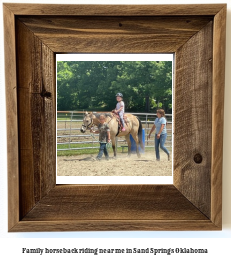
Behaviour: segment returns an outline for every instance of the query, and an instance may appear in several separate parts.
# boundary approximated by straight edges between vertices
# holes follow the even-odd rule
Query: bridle
[[[83,127],[87,129],[85,130],[90,129],[90,126],[93,125],[93,119],[91,117],[91,121],[86,127],[83,123],[82,126]]]
[[[91,121],[87,126],[83,124],[82,123],[82,127],[86,128],[86,130],[91,129],[89,128],[94,126],[93,119],[91,118],[90,117]],[[113,115],[108,123],[110,123],[110,121],[114,118],[112,117],[116,117]]]

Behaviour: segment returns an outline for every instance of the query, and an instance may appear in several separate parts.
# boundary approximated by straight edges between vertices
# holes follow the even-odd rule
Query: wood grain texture
[[[226,26],[226,15],[227,9],[225,5],[221,10],[214,18],[213,56],[213,94],[212,101],[213,99],[212,114],[213,129],[212,134],[212,155],[211,178],[212,193],[211,196],[211,219],[218,227],[222,227],[222,170],[223,148],[223,142],[221,142],[223,139],[224,113],[224,100],[225,78],[225,68]]]
[[[210,15],[214,16],[223,8],[224,4],[202,4],[170,5],[70,5],[48,4],[25,4],[5,3],[4,5],[14,12],[15,15],[44,15],[69,16],[73,15],[78,16],[166,16],[175,16],[188,15],[186,16],[198,15],[203,16]]]
[[[96,53],[125,53],[123,52],[132,53],[142,52],[145,50],[146,53],[160,52],[174,52],[207,24],[213,18],[210,16],[199,18],[194,16],[190,17],[185,16],[179,17],[95,17],[53,17],[21,17],[18,19],[35,34],[45,44],[53,51],[62,53],[65,48],[65,52],[76,52],[81,53],[85,52]]]
[[[11,229],[19,220],[19,191],[18,187],[19,179],[19,170],[18,139],[17,99],[16,66],[15,39],[15,33],[14,14],[3,5],[4,29],[4,35],[5,57],[8,59],[5,59],[5,79],[6,97],[7,113],[6,117],[7,119],[7,152],[8,184],[8,217],[9,215],[8,224],[8,229]]]
[[[68,231],[79,230],[83,231],[98,230],[221,230],[221,168],[222,160],[217,152],[223,149],[217,139],[217,132],[223,132],[223,125],[215,123],[223,115],[224,61],[225,21],[226,5],[179,5],[157,6],[125,6],[120,10],[121,6],[110,6],[44,5],[4,4],[4,13],[6,57],[6,80],[8,115],[8,126],[13,123],[11,131],[7,136],[13,140],[8,143],[8,154],[16,148],[20,156],[14,151],[13,155],[17,159],[9,170],[9,193],[13,193],[9,200],[9,231]],[[55,53],[60,52],[98,52],[135,53],[176,52],[175,102],[174,107],[175,116],[174,165],[174,185],[77,185],[55,186],[55,179],[55,132],[56,97],[55,80]],[[196,163],[193,159],[196,154],[202,155],[202,163]],[[13,90],[17,80],[17,92]],[[15,160],[10,155],[9,159]],[[20,166],[16,165],[19,160]],[[15,60],[15,49],[17,54]]]
[[[207,220],[207,218],[196,208],[172,185],[120,185],[122,186],[114,185],[72,186],[58,185],[44,197],[22,221],[31,221],[35,220],[44,221],[54,220],[54,212],[56,220],[128,220],[156,220],[160,219],[169,220],[175,220],[179,219],[184,220]],[[161,200],[162,204],[158,204]]]
[[[20,156],[20,218],[27,214],[41,198],[48,193],[49,190],[55,186],[56,152],[55,150],[56,146],[55,133],[56,129],[55,120],[55,103],[56,96],[54,80],[54,53],[46,46],[24,25],[17,20],[16,24],[17,38],[17,51],[18,91],[19,130]]]
[[[207,220],[167,220],[132,220],[130,221],[122,220],[65,220],[59,221],[23,221],[19,222],[14,226],[10,232],[35,232],[48,231],[52,232],[63,231],[113,231],[166,231],[195,231],[202,230],[204,231],[219,230],[211,221]]]
[[[211,153],[212,123],[211,119],[212,95],[212,69],[213,47],[212,43],[213,31],[213,24],[211,21],[207,26],[202,29],[177,51],[176,56],[175,98],[175,128],[174,132],[175,136],[174,141],[174,183],[179,190],[199,209],[210,218],[211,188],[210,176],[211,174]],[[196,155],[201,155],[202,159],[202,163],[196,163],[194,157]]]
[[[118,230],[178,230],[209,229],[216,229],[210,220],[206,217],[194,206],[172,185],[124,185],[120,186],[116,185],[107,185],[77,186],[59,185],[49,192],[22,221],[20,225],[15,227],[12,231],[20,231],[26,228],[28,231],[36,229],[39,231],[47,230],[52,231],[71,231],[76,230],[83,231],[102,230],[104,231],[109,230],[113,231]]]

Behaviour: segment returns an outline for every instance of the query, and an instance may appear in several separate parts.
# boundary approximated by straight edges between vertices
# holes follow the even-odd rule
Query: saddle
[[[115,117],[118,123],[118,132],[121,132],[122,130],[122,126],[123,128],[122,123],[120,117],[118,114],[113,112],[113,117]],[[124,122],[127,126],[129,122],[129,120],[126,115],[125,113],[123,116]]]

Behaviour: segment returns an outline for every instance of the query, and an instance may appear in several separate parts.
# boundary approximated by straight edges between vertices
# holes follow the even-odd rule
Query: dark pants
[[[99,152],[97,156],[97,159],[101,159],[103,154],[105,155],[106,159],[109,159],[109,156],[106,145],[108,144],[106,143],[100,143],[100,147]]]

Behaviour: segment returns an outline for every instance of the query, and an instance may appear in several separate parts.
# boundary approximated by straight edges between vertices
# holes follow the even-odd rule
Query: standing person
[[[91,131],[89,132],[98,133],[99,133],[99,137],[100,147],[99,152],[96,158],[97,160],[101,160],[103,153],[108,161],[109,159],[109,155],[107,150],[107,146],[106,146],[110,141],[110,130],[108,124],[106,123],[106,119],[105,115],[101,114],[99,118],[100,123],[98,127],[98,131],[89,130]]]
[[[117,93],[116,95],[117,103],[116,107],[114,111],[116,113],[119,115],[122,125],[122,131],[125,131],[124,115],[125,109],[125,105],[123,100],[123,96],[122,93]]]
[[[167,137],[167,133],[166,126],[167,122],[165,116],[165,111],[162,109],[158,109],[157,112],[157,117],[151,130],[148,137],[150,138],[152,132],[156,129],[155,136],[155,142],[156,160],[158,161],[160,160],[159,147],[167,154],[168,158],[169,161],[170,159],[170,154],[166,147],[164,145]]]

